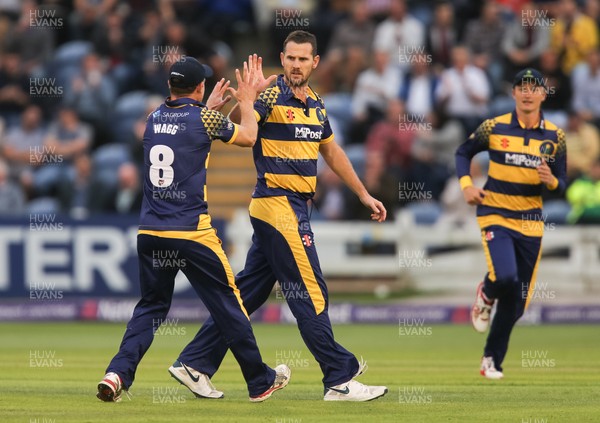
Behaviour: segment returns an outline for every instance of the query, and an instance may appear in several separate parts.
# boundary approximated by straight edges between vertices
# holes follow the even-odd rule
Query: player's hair
[[[312,47],[312,55],[315,56],[317,55],[317,41],[315,35],[306,31],[301,30],[297,30],[290,33],[286,38],[283,44],[283,50],[285,53],[285,49],[288,42],[293,42],[299,44],[309,43]]]
[[[196,87],[184,87],[186,88],[176,87],[170,86],[170,93],[178,97],[179,97],[193,93],[195,91]]]

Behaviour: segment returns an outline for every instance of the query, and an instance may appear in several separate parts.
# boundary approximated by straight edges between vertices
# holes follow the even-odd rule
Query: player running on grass
[[[243,76],[236,70],[238,89],[228,88],[239,103],[242,116],[240,125],[236,125],[218,111],[209,109],[202,102],[205,89],[205,78],[212,71],[192,57],[184,57],[171,66],[169,82],[171,96],[148,117],[144,138],[144,193],[137,244],[139,258],[141,298],[135,308],[118,352],[109,365],[103,380],[99,383],[97,397],[103,401],[120,401],[122,390],[128,390],[133,383],[137,366],[153,341],[154,333],[165,319],[170,308],[176,274],[180,270],[185,274],[211,314],[217,332],[232,351],[240,366],[248,387],[251,402],[263,401],[288,384],[291,372],[286,365],[279,365],[274,370],[263,363],[253,332],[230,266],[208,215],[206,199],[206,174],[212,140],[217,140],[245,147],[254,145],[257,132],[252,103],[257,93],[257,75],[244,64]],[[205,389],[194,392],[199,397],[220,398],[223,394],[215,390],[208,378],[190,367],[177,363],[168,370],[178,381],[183,377],[203,382]],[[222,98],[230,83],[221,80],[209,98],[209,104],[219,109],[227,100]],[[174,252],[178,260],[155,260],[156,257],[172,257]],[[166,195],[175,190],[186,195]]]
[[[386,386],[367,386],[354,379],[366,370],[366,364],[357,360],[355,356],[335,341],[328,313],[328,298],[327,287],[321,271],[309,219],[307,202],[315,192],[318,156],[320,152],[327,163],[372,212],[371,218],[379,222],[386,220],[386,211],[382,203],[370,196],[354,171],[345,153],[334,140],[322,100],[308,85],[309,76],[319,63],[315,36],[305,31],[294,31],[285,40],[281,57],[284,75],[262,79],[261,88],[265,90],[254,104],[254,113],[259,125],[258,139],[253,149],[258,178],[249,209],[251,222],[254,230],[253,243],[248,253],[244,270],[237,274],[236,282],[247,310],[251,313],[265,303],[277,280],[297,323],[303,340],[319,364],[324,375],[324,399],[328,401],[368,401],[384,395],[387,391]],[[210,377],[217,371],[228,349],[213,319],[208,319],[194,339],[181,353],[178,360]],[[249,60],[262,77],[262,72],[260,59],[251,56]],[[188,378],[186,386],[193,391],[202,388]],[[268,86],[276,79],[275,87]]]
[[[492,307],[497,301],[497,307],[484,350],[480,371],[487,379],[499,379],[503,377],[502,366],[508,347],[511,331],[531,300],[541,253],[541,243],[544,227],[541,195],[544,186],[551,190],[565,191],[566,183],[566,142],[564,132],[552,123],[544,119],[540,106],[546,97],[546,86],[541,73],[534,69],[528,68],[516,74],[513,84],[513,97],[517,106],[513,112],[484,121],[468,140],[459,147],[456,153],[456,167],[465,200],[472,205],[477,205],[477,218],[480,228],[488,272],[478,287],[476,299],[471,315],[474,328],[479,332],[485,332],[489,326]],[[469,172],[471,159],[476,154],[485,150],[489,151],[490,163],[487,181],[483,189],[473,186]]]

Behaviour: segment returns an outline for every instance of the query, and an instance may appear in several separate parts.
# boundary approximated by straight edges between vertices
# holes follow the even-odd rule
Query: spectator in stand
[[[588,53],[598,47],[598,29],[593,19],[581,13],[575,0],[560,0],[558,11],[558,18],[551,32],[551,46],[561,58],[561,68],[565,74],[570,74],[573,68],[579,63],[584,61]]]
[[[354,0],[352,4],[351,16],[336,25],[326,53],[319,67],[319,78],[321,89],[320,91],[324,93],[332,91],[351,91],[354,87],[358,75],[366,66],[370,55],[375,31],[375,26],[370,17],[366,0]]]
[[[436,98],[441,108],[442,112],[451,118],[460,120],[466,133],[470,133],[475,130],[488,113],[488,104],[491,94],[491,88],[488,80],[484,72],[470,63],[470,52],[466,47],[458,46],[452,50],[452,60],[453,66],[442,73],[436,93]]]
[[[584,174],[589,174],[593,164],[600,156],[600,135],[598,129],[594,126],[584,121],[579,114],[574,111],[570,111],[567,125],[565,128],[565,134],[567,138],[569,151],[567,171],[568,180],[572,181]]]
[[[539,9],[533,2],[529,1],[521,5],[521,11],[509,25],[504,36],[502,44],[502,51],[506,60],[504,72],[504,77],[506,81],[512,81],[513,75],[526,67],[537,67],[539,57],[549,46],[550,38],[549,21],[547,26],[539,23]]]
[[[526,4],[531,2],[531,0],[494,0],[500,7],[503,14],[506,19],[517,19],[521,17],[522,7]]]
[[[1,144],[1,154],[9,161],[9,173],[11,178],[18,181],[27,191],[31,190],[33,182],[33,173],[38,167],[44,163],[44,145],[45,131],[43,127],[42,112],[38,106],[34,105],[29,105],[22,114],[20,126],[9,129]]]
[[[600,50],[596,49],[588,54],[586,63],[579,66],[575,69],[572,75],[573,95],[573,107],[583,120],[592,122],[598,127],[600,127]]]
[[[434,64],[439,64],[444,68],[449,67],[451,62],[451,50],[457,43],[457,33],[454,27],[454,11],[453,6],[450,1],[439,1],[436,5],[434,11],[434,17],[432,25],[428,27],[426,37],[426,49],[432,56]]]
[[[342,220],[345,216],[345,211],[344,186],[341,180],[328,166],[324,166],[318,176],[317,188],[314,199],[318,212],[319,217],[329,220]]]
[[[382,51],[387,51],[390,56],[391,63],[398,64],[403,69],[407,68],[415,55],[420,54],[424,52],[425,38],[425,30],[423,24],[412,16],[408,14],[405,0],[391,0],[390,9],[390,16],[378,25],[376,29],[374,41],[374,50]]]
[[[500,8],[498,4],[495,0],[487,0],[483,5],[479,19],[470,21],[467,25],[464,41],[465,46],[469,48],[473,55],[473,61],[484,64],[487,69],[495,91],[499,92],[501,88],[501,83],[503,72],[502,43],[506,27],[500,16]]]
[[[383,150],[367,150],[364,175],[365,186],[372,192],[376,192],[384,205],[389,212],[388,219],[393,220],[393,211],[397,210],[399,205],[398,198],[398,190],[400,179],[399,175],[400,171],[396,166],[386,167],[387,159]],[[369,216],[360,206],[361,203],[352,195],[347,195],[348,211],[347,218],[354,219],[363,219]]]
[[[109,113],[116,98],[117,91],[116,86],[112,80],[107,74],[99,56],[95,53],[90,53],[82,59],[81,71],[79,75],[73,79],[70,87],[65,90],[65,97],[64,101],[67,106],[75,109],[83,121],[91,124],[94,128],[95,133],[94,146],[96,147],[107,142],[110,136],[110,132],[107,128]]]
[[[453,171],[452,158],[456,149],[464,138],[464,131],[462,126],[458,121],[446,118],[441,113],[433,113],[422,117],[418,116],[410,119],[416,132],[411,151],[411,166],[408,181],[414,183],[424,183],[425,189],[430,192],[434,200],[439,200],[445,185]]]
[[[73,176],[72,180],[60,180],[58,183],[58,196],[62,211],[77,219],[87,218],[91,211],[98,209],[97,200],[102,197],[102,187],[98,186],[93,187],[93,178],[92,163],[88,154],[79,154],[73,160]]]
[[[118,186],[113,190],[102,189],[101,194],[97,203],[99,210],[103,212],[123,214],[139,214],[140,212],[143,195],[140,180],[140,172],[138,167],[133,163],[125,163],[119,167],[118,174]]]
[[[144,80],[145,84],[152,92],[162,96],[164,98],[168,97],[170,94],[168,83],[169,74],[171,65],[180,59],[181,55],[178,53],[182,51],[181,49],[176,53],[172,53],[161,56],[161,60],[158,62],[150,59],[145,61],[143,70],[144,74]]]
[[[128,32],[124,24],[125,15],[122,11],[117,10],[104,17],[97,25],[93,33],[92,38],[95,50],[100,56],[105,57],[108,62],[108,72],[112,77],[117,85],[119,93],[125,92],[129,86],[135,82],[135,67],[129,61],[133,53],[135,40],[134,34]]]
[[[228,45],[233,45],[237,36],[248,34],[255,26],[254,19],[253,0],[243,0],[213,1],[206,0],[195,3],[202,4],[197,10],[197,18],[192,20],[191,23],[196,25],[200,19],[200,24],[213,39],[219,40]]]
[[[387,104],[385,119],[377,123],[370,132],[365,145],[367,151],[371,152],[376,151],[382,152],[385,159],[385,168],[407,169],[410,165],[410,154],[416,132],[415,128],[409,125],[404,127],[399,124],[405,122],[408,115],[403,102],[397,99],[390,99]]]
[[[399,96],[400,100],[404,103],[407,113],[422,115],[427,115],[432,112],[435,106],[435,94],[438,84],[438,79],[432,71],[431,65],[431,57],[425,53],[415,55],[412,57],[410,70],[405,75],[402,79]]]
[[[44,143],[44,153],[50,158],[49,162],[36,172],[34,182],[36,192],[43,194],[53,193],[59,182],[72,183],[75,178],[75,170],[72,163],[76,157],[89,153],[93,133],[90,126],[80,121],[77,113],[73,108],[64,107],[59,112],[57,122],[53,123],[49,129],[48,135]]]
[[[395,99],[389,101],[385,120],[375,124],[369,133],[365,147],[365,184],[372,190],[384,195],[381,200],[384,204],[397,205],[398,183],[406,177],[407,172],[411,165],[411,151],[416,132],[412,126],[400,127],[400,123],[406,120],[407,114],[401,101]],[[394,187],[390,193],[390,186]]]
[[[14,21],[17,20],[21,11],[21,0],[2,0],[0,3],[0,17],[6,17]]]
[[[143,51],[147,50],[147,46],[158,45],[162,36],[162,26],[163,24],[161,15],[158,10],[152,8],[145,11],[142,18],[141,23],[135,34],[135,48]]]
[[[583,12],[595,22],[597,28],[600,28],[600,0],[586,0],[584,7]]]
[[[21,66],[21,71],[26,73],[41,72],[41,67],[49,62],[52,56],[55,42],[55,31],[47,26],[48,24],[44,18],[40,18],[40,8],[33,0],[25,0],[22,4],[21,15],[19,19],[11,29],[3,43],[11,50],[19,52],[22,61]]]
[[[25,202],[25,196],[19,185],[13,182],[9,177],[9,170],[8,166],[4,160],[0,158],[0,215],[12,215],[24,212]]]
[[[456,149],[465,138],[465,133],[462,126],[459,121],[446,118],[443,114],[434,112],[422,118],[418,116],[410,119],[417,132],[411,149],[412,163],[416,161],[426,163],[430,163],[436,166],[443,168],[443,174],[454,170],[453,159]]]
[[[443,209],[443,212],[436,224],[442,227],[449,225],[453,226],[462,227],[469,225],[477,225],[476,221],[472,218],[473,210],[472,206],[465,202],[462,190],[458,178],[449,177],[440,198],[440,202]],[[470,175],[473,181],[473,185],[482,188],[485,184],[487,178],[482,163],[481,156],[477,156],[471,162],[470,171]]]
[[[146,123],[149,115],[153,112],[164,102],[164,98],[157,95],[152,95],[147,100],[145,114],[141,117],[133,124],[131,132],[128,137],[129,156],[134,164],[141,170],[143,167],[143,138],[146,126]]]
[[[70,14],[70,21],[69,23],[74,39],[91,40],[94,29],[98,21],[99,21],[111,11],[117,4],[119,0],[73,0],[74,11]]]
[[[596,159],[588,173],[583,175],[572,183],[567,190],[566,194],[568,202],[573,207],[568,217],[568,222],[579,224],[600,224],[600,159]]]
[[[170,48],[179,47],[176,53],[180,56],[187,55],[194,57],[200,61],[209,65],[213,70],[213,79],[218,80],[226,76],[227,66],[227,59],[216,50],[215,44],[208,35],[203,32],[201,27],[197,26],[187,27],[181,22],[176,20],[172,20],[165,23],[163,35],[159,45],[166,49]],[[155,48],[158,46],[150,46],[150,48]]]
[[[353,121],[350,133],[352,137],[351,142],[363,142],[369,130],[373,124],[382,119],[385,115],[388,102],[396,97],[400,87],[400,75],[397,67],[389,65],[389,54],[384,51],[375,51],[373,55],[373,62],[371,67],[360,74],[358,78],[356,86],[353,93],[351,106]]]
[[[11,51],[3,53],[0,57],[0,114],[6,121],[7,128],[8,127],[18,124],[20,114],[30,102],[29,92],[30,90],[30,84],[29,75],[22,70],[21,56],[17,52]]]
[[[546,80],[547,94],[546,98],[543,104],[544,108],[544,117],[563,129],[567,124],[567,113],[565,109],[571,103],[572,91],[570,78],[564,74],[561,68],[558,55],[552,50],[548,49],[540,56],[540,70]]]

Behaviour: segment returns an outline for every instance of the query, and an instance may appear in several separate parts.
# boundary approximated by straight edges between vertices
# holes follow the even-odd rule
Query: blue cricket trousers
[[[108,366],[107,372],[116,372],[121,378],[126,389],[133,383],[137,366],[153,341],[154,333],[167,316],[171,303],[176,273],[180,270],[185,274],[211,314],[215,332],[222,336],[223,344],[231,349],[240,366],[251,396],[259,395],[268,389],[274,381],[275,371],[263,363],[247,314],[240,297],[230,266],[214,229],[194,231],[139,231],[137,245],[139,261],[141,293],[142,297],[136,306],[122,341],[119,351]]]
[[[247,311],[251,314],[266,301],[277,280],[280,284],[282,292],[295,318],[302,337],[306,345],[319,364],[324,375],[323,382],[326,387],[334,386],[352,379],[358,369],[358,362],[355,356],[335,341],[328,313],[328,296],[327,289],[321,270],[308,217],[306,200],[293,196],[274,196],[276,197],[253,198],[249,207],[251,222],[254,230],[253,243],[247,255],[245,267],[235,278]],[[221,337],[214,319],[208,319],[191,343],[186,346],[179,357],[179,361],[212,376],[219,367],[227,351],[227,345]]]
[[[489,271],[485,277],[483,290],[486,296],[497,300],[496,313],[492,321],[490,330],[484,350],[484,355],[493,357],[496,368],[501,371],[501,366],[507,352],[510,335],[515,324],[523,314],[530,301],[535,284],[535,280],[541,252],[541,237],[526,236],[516,231],[501,226],[493,225],[482,230],[482,241]]]

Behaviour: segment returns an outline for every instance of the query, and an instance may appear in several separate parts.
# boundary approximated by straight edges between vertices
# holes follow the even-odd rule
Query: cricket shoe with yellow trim
[[[216,390],[209,377],[209,376],[194,369],[176,360],[168,370],[172,377],[180,383],[188,388],[196,397],[200,398],[219,399],[224,397],[223,392]]]
[[[503,378],[503,373],[495,368],[495,364],[493,358],[483,356],[480,369],[480,374],[488,379],[494,380],[498,380]]]
[[[278,390],[285,388],[288,384],[290,380],[291,376],[291,371],[289,367],[285,364],[281,364],[274,368],[276,374],[275,379],[271,387],[261,394],[257,396],[252,396],[248,399],[252,402],[260,402],[264,401],[272,396],[272,394]]]
[[[107,402],[117,402],[121,401],[122,393],[124,389],[121,379],[119,375],[113,372],[109,372],[104,376],[103,380],[99,382],[98,387],[97,386],[98,391],[96,396],[102,401]]]
[[[478,332],[482,333],[486,332],[490,324],[490,317],[494,301],[493,299],[488,299],[483,292],[483,282],[480,282],[477,288],[476,298],[471,311],[471,319],[474,329]]]

